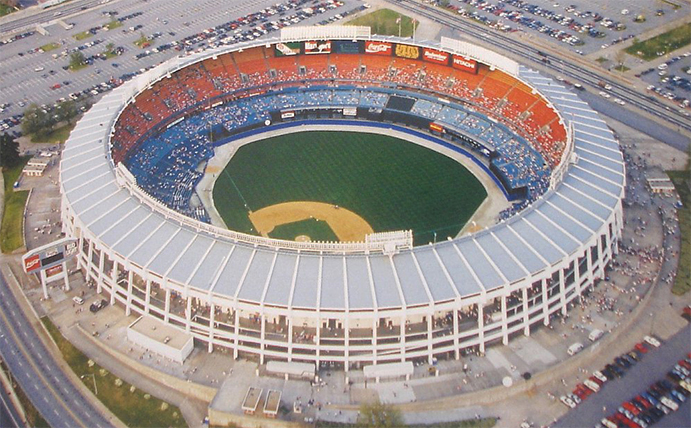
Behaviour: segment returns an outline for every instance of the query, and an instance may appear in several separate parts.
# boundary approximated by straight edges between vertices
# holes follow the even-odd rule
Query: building
[[[605,122],[568,88],[490,50],[444,37],[438,45],[371,36],[363,27],[285,28],[281,38],[233,45],[171,60],[106,94],[77,124],[65,146],[60,167],[63,232],[80,240],[79,267],[104,295],[127,312],[154,317],[206,344],[210,352],[217,346],[232,349],[235,356],[256,357],[261,363],[271,360],[334,364],[345,369],[386,362],[431,361],[435,358],[458,358],[466,351],[484,352],[488,344],[508,343],[511,337],[530,334],[536,325],[548,325],[553,315],[566,314],[570,303],[595,284],[616,252],[621,233],[625,174],[620,147]],[[321,82],[332,88],[352,83],[354,76],[359,83],[379,91],[434,94],[440,106],[452,100],[486,112],[494,120],[530,130],[530,139],[553,165],[548,189],[525,209],[490,228],[468,236],[410,249],[382,242],[338,244],[287,242],[220,229],[173,210],[144,192],[122,161],[140,137],[153,129],[182,121],[190,111],[295,87],[299,91]],[[450,126],[440,130],[425,113],[394,116],[429,126],[429,135],[462,140],[482,153],[495,149]],[[333,120],[356,117],[365,131],[387,108],[327,107]],[[279,122],[303,113],[308,120],[320,106],[309,105],[271,112],[273,119],[252,124],[256,137]],[[152,96],[152,85],[169,97]],[[416,86],[423,80],[427,86],[423,91]]]

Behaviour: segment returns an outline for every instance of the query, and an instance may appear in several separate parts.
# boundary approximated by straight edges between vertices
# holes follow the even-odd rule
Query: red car
[[[638,416],[640,413],[640,409],[639,409],[634,405],[630,402],[627,401],[622,404],[623,407],[630,412],[635,416]]]
[[[50,85],[50,89],[55,90],[60,88],[61,86],[61,84],[57,83],[55,84],[51,86]]]
[[[605,383],[596,377],[592,376],[589,379],[600,386],[601,386]]]
[[[635,345],[635,349],[642,353],[646,353],[648,352],[648,348],[642,343],[638,343]]]

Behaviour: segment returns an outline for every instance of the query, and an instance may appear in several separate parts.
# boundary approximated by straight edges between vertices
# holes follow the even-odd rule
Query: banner
[[[304,54],[326,54],[331,53],[331,41],[306,41],[304,44]]]
[[[423,60],[430,62],[446,65],[449,65],[449,60],[450,54],[445,52],[439,51],[434,49],[424,48],[423,53]]]
[[[476,74],[478,70],[477,62],[471,59],[458,55],[453,55],[452,64],[453,68],[454,68],[471,73]]]
[[[443,126],[433,122],[429,124],[429,126],[430,130],[442,133],[444,132],[444,130]]]
[[[40,258],[39,254],[36,254],[24,259],[24,271],[27,273],[31,273],[41,268]]]
[[[360,53],[360,45],[358,42],[346,41],[333,41],[332,46],[334,53],[338,53],[357,54]]]
[[[392,52],[392,44],[387,42],[369,41],[365,41],[365,53],[369,54],[390,56]]]
[[[284,119],[291,118],[295,117],[295,113],[292,111],[281,112],[281,118]]]
[[[344,107],[343,110],[343,115],[346,116],[356,116],[357,114],[357,108],[355,107]]]
[[[400,44],[396,44],[395,52],[395,56],[403,58],[412,59],[416,59],[420,58],[420,48],[416,46]]]
[[[277,43],[274,47],[275,52],[275,56],[279,57],[282,56],[288,56],[300,54],[301,50],[301,44],[298,42],[289,42],[285,43]]]

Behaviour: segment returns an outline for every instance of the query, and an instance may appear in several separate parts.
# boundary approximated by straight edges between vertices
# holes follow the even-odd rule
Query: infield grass
[[[313,201],[334,204],[350,210],[364,218],[376,232],[412,229],[416,245],[455,237],[487,195],[483,186],[468,170],[456,161],[430,149],[391,136],[353,132],[327,132],[295,133],[261,140],[241,147],[218,178],[213,189],[214,204],[229,229],[255,234],[248,216],[248,210],[256,210],[279,203],[295,201]],[[315,240],[319,240],[308,227],[298,234],[308,234]]]

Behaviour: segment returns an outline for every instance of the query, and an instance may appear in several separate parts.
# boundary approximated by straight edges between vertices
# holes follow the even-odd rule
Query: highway
[[[103,428],[113,426],[91,403],[94,397],[87,397],[68,379],[38,336],[27,315],[22,309],[8,285],[4,268],[0,275],[0,355],[11,371],[16,381],[52,428],[68,427]]]
[[[51,7],[44,10],[40,10],[36,12],[20,18],[16,18],[11,15],[6,20],[7,22],[0,24],[0,34],[8,32],[12,32],[21,30],[31,28],[38,24],[43,24],[63,18],[70,15],[103,3],[102,0],[75,0]]]
[[[0,427],[19,427],[23,426],[21,417],[15,408],[12,404],[10,398],[4,388],[0,387]]]
[[[601,75],[578,64],[573,63],[563,57],[544,52],[544,55],[538,55],[537,49],[522,42],[514,36],[496,32],[486,26],[458,16],[454,16],[440,9],[423,4],[413,0],[387,0],[413,13],[455,29],[464,31],[468,34],[482,40],[496,49],[508,51],[520,57],[524,61],[535,62],[572,81],[598,88],[598,82],[603,81],[613,87],[609,91],[612,95],[619,98],[640,109],[665,120],[676,127],[691,131],[691,120],[651,95],[642,94],[636,90]]]

